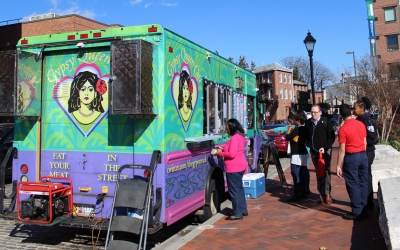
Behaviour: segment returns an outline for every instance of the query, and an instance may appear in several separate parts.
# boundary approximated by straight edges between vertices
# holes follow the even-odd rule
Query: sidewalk
[[[286,194],[282,189],[278,178],[270,182],[264,195],[256,199],[247,200],[249,216],[239,221],[227,221],[222,218],[185,245],[181,249],[267,249],[319,249],[324,246],[327,250],[336,249],[387,249],[378,224],[379,212],[376,205],[374,210],[369,210],[369,218],[361,221],[348,221],[341,218],[343,214],[351,211],[344,180],[336,176],[336,166],[338,151],[337,141],[334,145],[331,165],[332,175],[332,195],[333,205],[317,204],[316,200],[319,196],[316,189],[315,171],[313,165],[309,166],[311,178],[310,188],[313,193],[305,200],[295,203],[287,203],[286,200],[292,195],[292,178],[290,174],[290,168],[286,169],[285,174],[289,184],[289,189],[285,188]],[[227,213],[230,209],[221,207],[223,213]]]

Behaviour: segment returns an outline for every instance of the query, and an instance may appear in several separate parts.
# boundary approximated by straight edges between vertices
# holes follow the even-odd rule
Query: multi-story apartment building
[[[370,35],[371,43],[374,43],[376,40],[376,54],[381,62],[389,64],[390,71],[394,73],[393,76],[391,73],[391,79],[395,78],[399,76],[400,62],[399,37],[400,31],[400,20],[399,22],[400,14],[400,2],[397,0],[377,0],[375,1],[370,1],[373,2],[373,11],[372,16],[368,13],[368,18],[372,17],[375,19],[371,20]],[[375,24],[376,36],[374,37],[372,25],[374,20]],[[372,56],[374,51],[371,50]]]
[[[292,71],[277,63],[272,63],[264,66],[256,67],[252,72],[256,74],[257,86],[259,90],[259,96],[258,101],[261,102],[263,107],[261,111],[264,115],[264,119],[267,124],[274,120],[286,119],[291,111],[292,107],[294,93],[292,75]]]
[[[302,110],[306,111],[310,110],[309,106],[310,100],[310,92],[308,89],[308,85],[305,83],[297,80],[293,80],[294,96],[293,110]]]

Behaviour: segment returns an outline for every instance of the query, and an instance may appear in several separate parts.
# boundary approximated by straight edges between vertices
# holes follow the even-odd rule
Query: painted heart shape
[[[198,85],[197,80],[193,77],[191,77],[190,67],[187,63],[183,63],[180,68],[180,72],[175,72],[172,77],[171,84],[171,92],[174,103],[177,110],[183,126],[185,131],[187,132],[198,100]]]
[[[75,71],[74,76],[66,76],[62,78],[56,84],[53,90],[53,96],[56,102],[80,132],[87,138],[90,134],[107,115],[108,113],[109,105],[108,93],[107,93],[110,74],[102,75],[100,69],[97,65],[90,63],[82,63]],[[85,90],[89,91],[89,89],[94,97],[80,96]],[[87,79],[97,79],[96,83],[91,84]],[[83,111],[83,106],[90,107],[85,114]],[[74,93],[71,93],[71,84],[73,87]]]
[[[26,79],[19,82],[18,83],[18,89],[17,106],[18,112],[19,114],[23,114],[32,104],[34,100],[35,96],[35,89],[31,82]]]

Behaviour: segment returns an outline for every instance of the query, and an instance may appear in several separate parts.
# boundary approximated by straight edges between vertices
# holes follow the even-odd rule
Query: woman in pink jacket
[[[226,131],[231,137],[230,139],[224,148],[218,146],[215,155],[218,156],[223,157],[225,166],[228,189],[231,199],[233,211],[233,216],[226,217],[226,220],[239,220],[243,218],[243,216],[248,216],[246,201],[242,181],[243,176],[244,172],[248,166],[248,162],[244,153],[245,145],[244,134],[244,130],[240,123],[235,119],[229,119],[226,124]]]

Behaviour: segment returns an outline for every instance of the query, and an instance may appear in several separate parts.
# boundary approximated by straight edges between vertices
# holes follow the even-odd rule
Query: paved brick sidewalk
[[[311,178],[311,194],[308,199],[295,203],[287,203],[286,200],[292,195],[292,180],[289,167],[284,173],[289,184],[289,189],[285,188],[286,193],[283,192],[278,178],[270,183],[265,194],[257,199],[247,200],[249,216],[240,221],[227,221],[223,218],[182,247],[181,249],[288,249],[319,249],[324,246],[327,250],[336,249],[375,249],[387,249],[378,224],[378,218],[379,212],[377,208],[369,211],[369,218],[361,221],[349,221],[341,219],[341,215],[350,211],[349,200],[346,190],[344,180],[336,176],[336,168],[338,146],[335,142],[331,164],[332,176],[332,189],[333,205],[318,205],[315,200],[319,197],[317,193],[314,166],[309,166]],[[222,213],[227,213],[228,209],[223,209]]]

